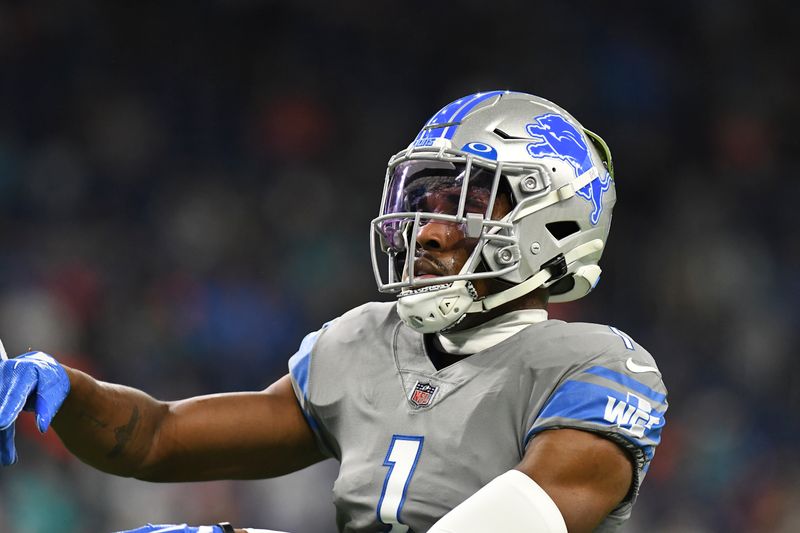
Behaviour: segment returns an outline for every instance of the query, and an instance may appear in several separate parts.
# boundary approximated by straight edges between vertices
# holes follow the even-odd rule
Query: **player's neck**
[[[428,357],[436,370],[440,370],[457,362],[469,356],[471,354],[453,354],[445,352],[438,339],[436,334],[424,334],[424,346]]]
[[[472,354],[490,348],[533,323],[547,319],[547,308],[548,294],[546,289],[540,288],[515,300],[502,305],[487,313],[477,313],[469,315],[456,327],[444,334],[424,334],[426,353],[437,370],[459,361]]]
[[[450,354],[467,355],[483,351],[493,347],[531,325],[545,320],[549,317],[545,309],[520,309],[503,315],[470,329],[436,334],[436,339],[443,352]]]

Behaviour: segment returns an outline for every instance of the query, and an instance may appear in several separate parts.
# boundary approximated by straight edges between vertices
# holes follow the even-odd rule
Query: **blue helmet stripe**
[[[464,118],[474,107],[488,99],[504,93],[504,91],[492,91],[487,93],[478,93],[474,95],[472,99],[461,106],[454,114],[448,122],[457,123],[464,119]],[[447,139],[451,139],[455,132],[457,125],[446,127],[445,132],[442,136]]]
[[[493,91],[486,93],[476,93],[452,102],[438,111],[424,126],[415,139],[415,144],[422,139],[430,140],[438,138],[452,139],[459,122],[476,106],[488,99],[504,93],[506,91]],[[447,124],[449,125],[432,129],[432,126],[442,125]]]

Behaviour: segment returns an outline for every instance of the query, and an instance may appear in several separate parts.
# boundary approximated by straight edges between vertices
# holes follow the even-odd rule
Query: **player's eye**
[[[423,187],[414,187],[407,190],[405,197],[406,210],[413,212],[424,210],[426,193]]]
[[[406,206],[409,211],[416,212],[429,212],[452,215],[456,214],[458,208],[460,197],[460,189],[456,188],[435,188],[420,187],[416,188],[410,188],[406,193]]]
[[[467,194],[466,203],[466,211],[470,213],[485,213],[488,207],[490,196],[490,191],[482,187],[470,187],[470,188]]]

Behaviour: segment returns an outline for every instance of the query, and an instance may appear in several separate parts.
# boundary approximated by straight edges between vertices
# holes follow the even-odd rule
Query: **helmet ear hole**
[[[580,226],[576,221],[572,220],[568,221],[563,221],[553,222],[545,224],[545,227],[556,240],[561,240],[580,231]]]

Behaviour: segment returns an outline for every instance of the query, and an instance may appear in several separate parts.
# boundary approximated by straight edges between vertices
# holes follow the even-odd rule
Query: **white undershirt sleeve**
[[[518,533],[567,533],[566,524],[557,506],[549,496],[535,481],[525,474],[516,470],[511,470],[494,479],[435,523],[428,533],[485,533],[489,532]]]

